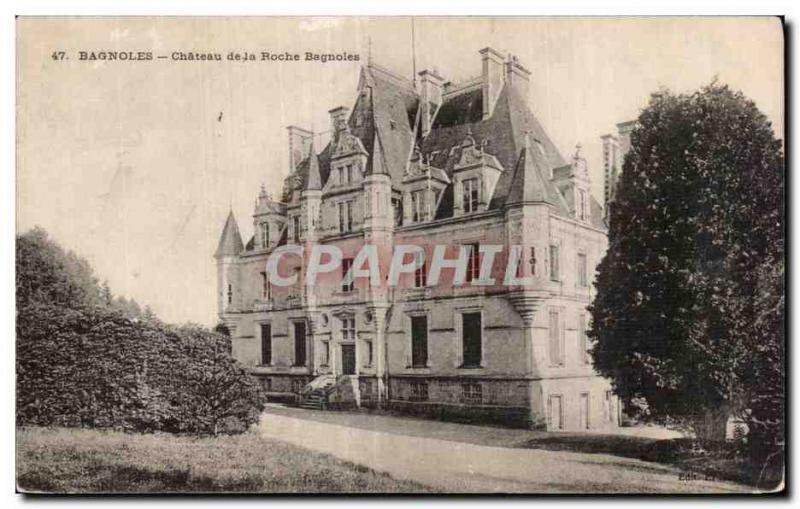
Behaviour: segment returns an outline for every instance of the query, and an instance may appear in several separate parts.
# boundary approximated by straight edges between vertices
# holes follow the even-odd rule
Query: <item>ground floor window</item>
[[[294,322],[294,345],[295,349],[294,364],[296,366],[306,366],[306,326],[305,322]]]
[[[364,367],[368,367],[372,366],[373,360],[373,341],[365,341],[365,348]]]
[[[481,313],[477,312],[475,313],[466,313],[462,314],[462,350],[463,356],[462,367],[469,368],[480,367],[482,354],[482,334]]]
[[[322,366],[328,366],[330,362],[330,341],[322,341],[321,357],[320,361]]]
[[[427,316],[411,316],[411,331],[412,367],[427,367],[428,355],[427,348],[428,336]]]
[[[462,386],[462,402],[468,404],[482,404],[483,400],[483,394],[481,385],[477,383],[463,383]]]
[[[590,429],[590,398],[589,393],[581,393],[580,398],[580,425],[581,429]]]
[[[271,365],[272,347],[271,324],[261,324],[261,365]]]
[[[614,405],[614,398],[613,391],[608,390],[605,392],[604,411],[604,419],[608,422],[614,422],[615,418]]]
[[[428,386],[427,382],[411,382],[410,386],[410,390],[409,401],[428,401]]]
[[[560,395],[550,395],[548,399],[548,414],[549,430],[564,430],[563,397]]]

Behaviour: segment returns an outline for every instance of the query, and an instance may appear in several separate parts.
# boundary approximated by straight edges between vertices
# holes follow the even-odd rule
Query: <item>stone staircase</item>
[[[332,387],[336,386],[336,378],[331,375],[321,375],[310,382],[303,390],[300,394],[299,405],[301,408],[318,410],[324,410],[326,406],[328,393]]]

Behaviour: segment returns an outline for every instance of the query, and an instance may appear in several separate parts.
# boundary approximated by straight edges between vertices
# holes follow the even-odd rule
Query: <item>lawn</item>
[[[131,434],[119,432],[78,429],[29,427],[17,429],[17,486],[20,491],[56,493],[330,493],[416,493],[433,491],[429,487],[415,483],[397,480],[369,469],[288,444],[263,438],[252,432],[241,435],[209,438],[197,438],[164,434]]]

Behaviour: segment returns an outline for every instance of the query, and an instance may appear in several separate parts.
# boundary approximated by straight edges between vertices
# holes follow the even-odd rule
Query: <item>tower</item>
[[[217,261],[217,289],[218,313],[221,318],[231,330],[233,324],[229,324],[225,315],[231,312],[239,310],[241,306],[241,297],[242,293],[238,261],[239,254],[243,251],[244,247],[237,223],[232,210],[231,209],[226,221],[214,256]]]

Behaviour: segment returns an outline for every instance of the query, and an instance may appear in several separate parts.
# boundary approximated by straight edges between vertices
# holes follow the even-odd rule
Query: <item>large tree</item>
[[[725,86],[714,83],[692,94],[656,93],[638,119],[610,213],[609,250],[599,267],[596,299],[592,307],[595,368],[612,380],[616,393],[628,403],[646,401],[644,415],[652,419],[684,423],[708,438],[721,438],[727,418],[734,414],[749,422],[755,441],[782,434],[783,410],[783,352],[784,164],[780,141],[775,138],[771,125],[751,100]]]

